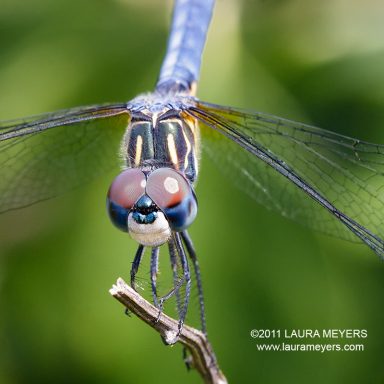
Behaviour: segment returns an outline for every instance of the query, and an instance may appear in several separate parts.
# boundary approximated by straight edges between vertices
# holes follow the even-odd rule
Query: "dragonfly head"
[[[151,172],[145,172],[137,168],[131,168],[120,173],[111,184],[107,197],[107,209],[112,222],[120,229],[129,233],[133,239],[145,246],[158,246],[168,241],[172,231],[183,231],[192,223],[197,213],[197,201],[193,190],[189,182],[182,174],[171,168],[162,168],[156,169]]]

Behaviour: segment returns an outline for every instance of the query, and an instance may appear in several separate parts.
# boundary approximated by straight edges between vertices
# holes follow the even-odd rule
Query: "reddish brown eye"
[[[123,208],[129,209],[133,207],[137,200],[144,194],[145,190],[146,182],[146,178],[144,174],[141,170],[137,169],[127,169],[119,174],[114,180],[111,185],[108,194],[108,199],[113,203]]]
[[[161,168],[152,172],[148,177],[146,191],[149,197],[162,209],[169,208],[179,204],[190,192],[190,187],[186,179],[180,174],[174,170],[169,168]]]
[[[146,190],[147,194],[163,212],[167,218],[170,226],[174,231],[182,231],[190,225],[196,217],[197,211],[197,202],[193,191],[188,181],[178,172],[170,168],[161,168],[154,171],[148,176]]]

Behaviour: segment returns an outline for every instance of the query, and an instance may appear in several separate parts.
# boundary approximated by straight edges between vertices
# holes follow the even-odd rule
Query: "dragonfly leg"
[[[188,261],[179,233],[174,233],[172,237],[169,241],[169,247],[174,280],[174,287],[165,295],[158,299],[158,303],[159,313],[156,321],[159,321],[163,308],[164,302],[175,295],[176,295],[178,315],[179,315],[178,329],[176,334],[172,341],[165,341],[166,344],[174,344],[178,339],[182,331],[187,312],[190,297],[191,281]],[[179,256],[183,274],[182,278],[178,278],[177,271],[177,264],[178,256]],[[179,290],[185,282],[185,292],[183,304],[181,304],[181,298]]]
[[[196,282],[198,291],[199,304],[200,310],[200,315],[201,329],[203,333],[207,336],[206,320],[205,313],[205,308],[203,291],[202,284],[201,274],[194,246],[192,240],[189,235],[187,231],[184,231],[180,233],[184,243],[189,256],[192,261],[196,278]]]
[[[136,252],[135,258],[134,259],[132,263],[130,274],[131,279],[130,284],[132,288],[136,291],[135,286],[135,277],[139,267],[144,251],[144,246],[140,244]],[[131,316],[127,308],[125,309],[125,313],[127,316]]]
[[[184,284],[185,280],[184,275],[182,278],[177,280],[177,282],[171,290],[166,294],[158,299],[158,305],[159,313],[155,322],[158,322],[162,312],[163,312],[163,307],[165,302],[172,297],[178,293],[183,284]]]
[[[181,288],[185,281],[184,276],[180,278],[177,273],[177,264],[178,260],[177,255],[177,250],[175,242],[173,238],[171,238],[168,243],[171,265],[173,273],[173,281],[174,285],[172,289],[166,294],[160,298],[158,298],[158,303],[159,313],[156,321],[158,321],[161,315],[165,301],[169,299],[175,295],[176,297],[178,315],[180,316],[181,308],[180,288]]]
[[[169,242],[173,244],[170,245],[171,263],[176,266],[177,256],[179,256],[183,272],[183,276],[180,280],[176,274],[173,275],[177,277],[175,280],[173,289],[164,296],[159,299],[159,315],[156,321],[158,321],[162,311],[163,303],[174,295],[179,295],[180,298],[178,308],[179,319],[177,332],[172,340],[163,341],[168,345],[176,343],[182,331],[187,312],[190,296],[191,280],[189,266],[185,251],[179,233],[174,233]],[[183,304],[181,306],[181,299],[179,290],[185,282],[185,292]],[[186,355],[186,351],[183,351],[183,356]]]
[[[192,240],[187,231],[181,232],[181,237],[186,248],[188,255],[192,261],[195,275],[196,279],[196,283],[198,291],[198,295],[200,311],[200,319],[201,329],[203,333],[207,336],[204,299],[202,284],[201,274],[194,246]],[[191,369],[192,361],[192,356],[189,355],[186,348],[184,346],[183,351],[183,359],[186,366],[189,371]]]
[[[130,274],[131,279],[130,282],[131,287],[136,291],[135,284],[135,278],[138,271],[139,266],[144,252],[144,246],[140,244],[137,250],[134,260],[133,260],[131,269]]]
[[[178,284],[180,280],[179,275],[178,277],[177,266],[178,261],[177,258],[177,250],[174,242],[170,240],[169,245],[169,250],[171,266],[173,274],[173,283],[175,288]],[[181,301],[180,292],[178,288],[175,292],[176,300],[176,306],[178,315],[180,316],[181,310]]]
[[[192,240],[187,231],[181,232],[181,237],[186,248],[188,254],[193,264],[196,281],[198,292],[199,303],[200,309],[200,315],[201,329],[205,336],[207,336],[207,334],[204,298],[202,284],[201,274],[194,246]],[[183,354],[183,358],[186,366],[188,370],[190,369],[192,364],[193,360],[192,356],[188,354],[184,347]],[[212,364],[215,365],[217,364],[214,354],[212,357]]]
[[[179,315],[179,320],[177,338],[178,338],[182,331],[183,325],[186,317],[190,296],[191,282],[189,266],[185,251],[179,233],[175,233],[176,246],[179,254],[183,271],[183,277],[185,281],[185,286],[186,284],[185,291],[184,302]]]
[[[173,242],[169,242],[170,253],[170,257],[171,265],[173,273],[174,286],[176,286],[178,282],[179,279],[177,271],[177,260],[175,246]],[[182,357],[183,355],[183,360],[187,368],[187,370],[191,370],[191,356],[188,355],[187,347],[183,346]],[[178,289],[175,294],[176,298],[177,312],[180,319],[181,313],[181,301],[180,292]]]
[[[187,348],[184,345],[182,352],[182,357],[185,365],[188,371],[193,367],[193,359],[192,355],[188,352]]]
[[[155,247],[152,249],[151,258],[150,273],[151,281],[151,285],[153,300],[154,305],[158,308],[159,308],[157,292],[157,280],[159,257],[159,247]]]

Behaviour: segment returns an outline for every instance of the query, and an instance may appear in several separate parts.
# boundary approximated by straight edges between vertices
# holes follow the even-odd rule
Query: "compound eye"
[[[190,187],[186,179],[178,172],[170,168],[161,168],[154,171],[148,176],[148,180],[146,188],[146,191],[149,196],[156,204],[156,205],[162,209],[170,208],[181,203],[183,200],[190,192]]]
[[[189,226],[196,216],[197,210],[197,205],[194,193],[188,181],[178,172],[170,168],[162,168],[155,170],[148,176],[146,188],[146,193],[165,214],[169,222],[172,229],[179,232]]]
[[[139,169],[127,169],[119,174],[113,181],[109,189],[107,196],[107,209],[112,222],[120,229],[126,231],[128,230],[127,225],[128,215],[130,210],[141,196],[145,193],[146,177],[144,173]]]
[[[145,193],[146,179],[145,174],[141,170],[137,169],[127,169],[119,174],[113,181],[108,192],[108,198],[114,203],[118,205],[127,209],[131,209],[138,199]]]

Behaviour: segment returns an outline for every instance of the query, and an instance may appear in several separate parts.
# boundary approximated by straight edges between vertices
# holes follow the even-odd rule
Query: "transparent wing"
[[[128,123],[129,112],[124,104],[108,105],[79,108],[38,116],[16,121],[7,121],[0,123],[0,212],[20,208],[61,194],[94,178],[101,173],[106,171],[118,163],[119,142]]]
[[[219,106],[203,102],[197,102],[196,106],[188,108],[188,113],[202,122],[203,147],[229,178],[267,208],[277,210],[283,215],[298,221],[312,228],[331,235],[351,240],[362,240],[383,258],[384,252],[384,228],[382,224],[384,219],[384,146],[364,142],[311,126],[294,122],[264,114]]]

